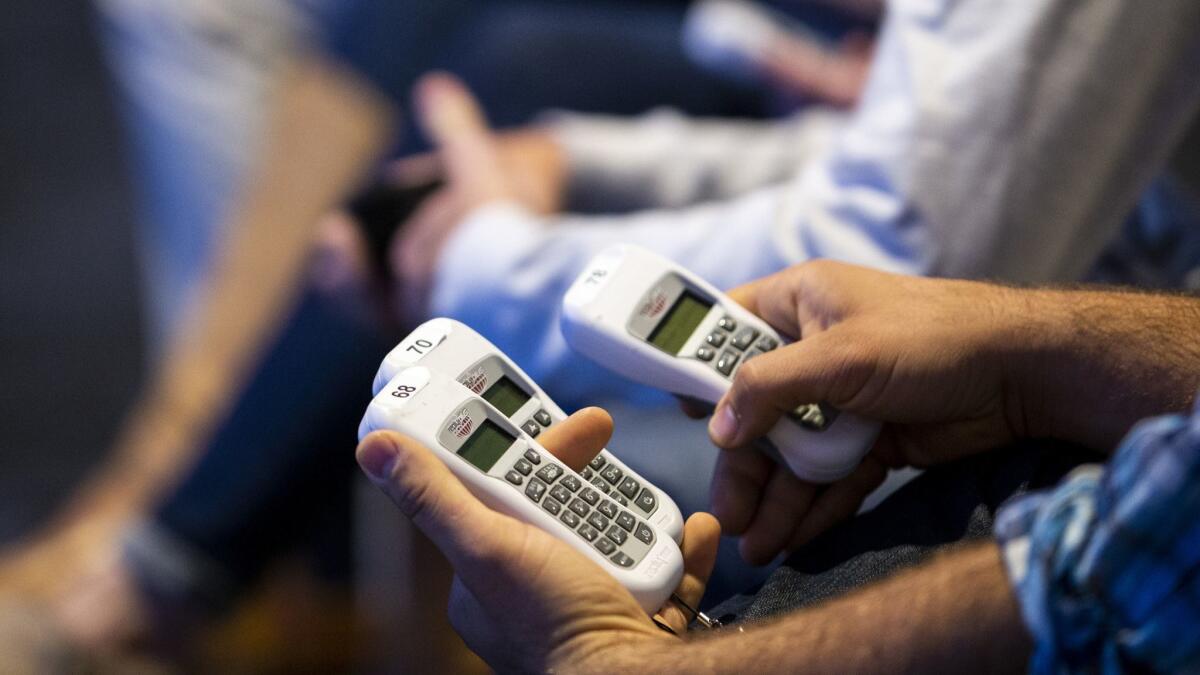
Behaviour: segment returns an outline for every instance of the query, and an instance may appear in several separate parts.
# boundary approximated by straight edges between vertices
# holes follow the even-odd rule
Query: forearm
[[[227,407],[252,361],[294,299],[317,219],[358,179],[385,139],[387,125],[381,104],[339,71],[317,62],[300,63],[282,85],[270,136],[254,180],[247,187],[241,205],[223,231],[227,233],[206,286],[194,310],[188,314],[164,356],[161,369],[147,393],[147,401],[132,424],[123,448],[134,468],[155,473],[177,463],[175,452],[195,443]],[[171,438],[172,450],[158,439],[165,433]]]
[[[1200,300],[1194,297],[1121,291],[1043,290],[1020,293],[1027,297],[1013,303],[1008,321],[1019,328],[1002,336],[1014,357],[1008,360],[1008,376],[1015,401],[1010,410],[1015,425],[1029,436],[1059,438],[1109,452],[1137,420],[1166,413],[1187,411],[1200,387]]]
[[[653,655],[663,660],[649,667],[642,660],[640,669],[663,673],[685,666],[689,671],[722,673],[753,672],[840,672],[875,673],[928,672],[1018,672],[1024,670],[1031,647],[995,543],[987,543],[946,554],[921,567],[826,604],[758,626],[746,626],[744,634],[733,627]]]

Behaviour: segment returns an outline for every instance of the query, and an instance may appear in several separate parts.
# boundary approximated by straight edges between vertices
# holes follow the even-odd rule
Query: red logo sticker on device
[[[447,426],[447,430],[458,438],[463,438],[469,435],[474,428],[474,424],[469,414],[468,410],[463,408]]]
[[[667,303],[667,297],[665,292],[661,290],[656,290],[639,309],[639,314],[650,319],[656,317],[665,310]]]
[[[488,384],[488,377],[482,366],[467,373],[459,378],[459,382],[476,394],[482,393]]]

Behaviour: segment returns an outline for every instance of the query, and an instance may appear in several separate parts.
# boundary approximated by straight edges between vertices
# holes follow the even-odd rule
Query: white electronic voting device
[[[465,324],[448,318],[434,318],[417,327],[385,357],[375,378],[373,390],[377,395],[392,377],[406,367],[420,365],[443,373],[462,384],[491,404],[531,437],[536,438],[543,429],[566,418],[566,413],[518,366],[486,338]],[[580,473],[598,491],[664,531],[677,542],[682,539],[683,519],[677,506],[665,493],[625,465],[608,450],[604,450]]]
[[[619,505],[551,454],[506,414],[449,375],[421,365],[402,369],[381,388],[369,405],[359,429],[359,440],[375,430],[390,429],[413,438],[432,450],[479,499],[491,508],[535,526],[571,545],[613,575],[651,615],[658,610],[678,585],[683,573],[682,552],[673,537],[638,514],[633,508]]]
[[[635,381],[680,395],[715,404],[731,385],[731,378],[742,363],[780,346],[784,341],[770,326],[700,278],[667,259],[637,246],[621,244],[606,248],[590,261],[564,297],[562,331],[570,346],[595,361]],[[817,482],[832,482],[850,473],[869,450],[879,432],[880,424],[840,412],[815,401],[780,419],[766,438],[798,477]]]

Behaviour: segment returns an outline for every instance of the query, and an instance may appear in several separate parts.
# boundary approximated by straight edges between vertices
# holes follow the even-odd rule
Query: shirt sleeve
[[[740,196],[753,189],[786,181],[826,150],[844,124],[848,114],[828,108],[812,107],[780,121],[693,119],[671,109],[662,109],[634,118],[554,111],[541,119],[563,149],[568,164],[567,206],[573,210],[613,212],[655,208],[678,208],[699,202]]]
[[[1140,423],[1127,437],[1106,467],[1090,466],[1076,470],[1054,490],[1024,496],[1007,503],[998,513],[995,531],[1022,614],[1036,644],[1029,670],[1036,673],[1093,672],[1195,672],[1200,666],[1200,407],[1189,416],[1170,416]]]

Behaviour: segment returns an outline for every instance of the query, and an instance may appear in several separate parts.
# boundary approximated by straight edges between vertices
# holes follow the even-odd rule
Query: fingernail
[[[720,444],[732,443],[737,434],[739,421],[731,405],[726,404],[721,406],[714,415],[709,424],[709,432],[713,439]]]
[[[357,459],[360,466],[373,480],[385,480],[392,476],[398,457],[398,450],[394,444],[383,439],[375,438],[363,445],[358,453]]]

